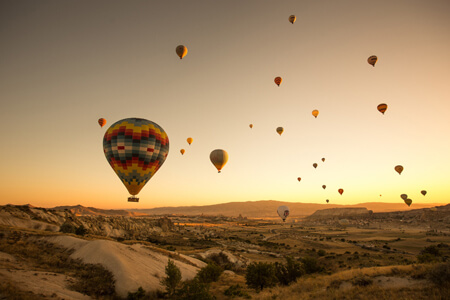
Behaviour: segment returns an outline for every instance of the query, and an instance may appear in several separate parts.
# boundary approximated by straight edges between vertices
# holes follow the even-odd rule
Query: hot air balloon
[[[377,56],[373,55],[369,57],[367,61],[368,61],[368,63],[374,67],[376,62],[377,62]]]
[[[98,124],[102,127],[106,124],[106,120],[104,118],[100,118],[98,121]]]
[[[403,170],[403,166],[399,165],[397,165],[396,167],[395,165],[395,169],[394,167],[395,171],[397,171],[401,176],[401,174]]]
[[[322,188],[325,189],[326,189],[326,185],[322,185]]]
[[[294,15],[290,15],[292,16],[289,16],[288,20],[293,24],[294,24],[296,20],[296,16]]]
[[[213,150],[210,154],[210,159],[214,166],[217,168],[219,174],[220,172],[221,174],[221,169],[224,167],[228,160],[228,154],[225,150],[219,149],[215,149],[217,150]]]
[[[409,199],[404,200],[404,201],[408,206],[408,207],[412,204],[412,200],[408,198]]]
[[[282,82],[282,78],[280,77],[276,77],[274,80],[274,82],[278,85],[276,86],[280,86],[281,82]]]
[[[325,162],[325,158],[320,159],[323,161],[321,162]]]
[[[422,190],[421,193],[424,197],[427,193],[427,191],[426,190]]]
[[[329,199],[328,200],[327,198],[326,203],[329,203]]]
[[[187,137],[187,141],[190,146],[193,141],[193,138],[189,137],[188,139]]]
[[[317,163],[313,163],[313,167],[316,168],[317,168],[318,164]]]
[[[169,148],[169,141],[166,132],[157,124],[149,120],[137,118],[127,118],[112,124],[106,132],[103,139],[103,149],[106,159],[127,189],[132,196],[128,201],[137,202],[139,198],[135,197],[145,185],[159,169],[164,162],[168,154]]]
[[[286,206],[280,206],[279,208],[278,206],[277,212],[280,217],[283,221],[284,223],[285,221],[288,216],[290,212],[288,207]]]
[[[401,194],[400,197],[404,200],[406,200],[408,198],[407,194]]]
[[[387,104],[383,103],[381,105],[380,103],[377,107],[378,111],[382,113],[383,115],[387,109]]]
[[[339,190],[338,188],[338,192],[342,195],[344,191],[341,187]]]
[[[253,128],[253,124],[251,124],[248,126],[252,129]]]
[[[176,47],[176,53],[180,58],[181,60],[185,55],[186,57],[187,51],[188,53],[187,47],[183,45],[180,45]]]
[[[299,177],[297,178],[299,182],[301,181],[301,177]]]
[[[185,149],[181,149],[180,152],[183,156],[185,152]]]
[[[319,113],[319,111],[318,110],[314,110],[313,109],[312,114],[316,119]]]
[[[284,131],[283,127],[278,127],[276,130],[277,133],[281,136],[281,135]]]

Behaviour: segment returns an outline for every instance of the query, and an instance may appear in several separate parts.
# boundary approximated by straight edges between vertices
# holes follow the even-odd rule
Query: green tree
[[[316,258],[310,257],[305,257],[301,259],[301,260],[303,267],[304,270],[306,274],[309,274],[321,272],[325,269],[324,268],[320,266]]]
[[[288,285],[304,274],[304,269],[303,269],[301,264],[290,257],[286,257],[286,263],[284,264],[279,263],[275,263],[275,273],[278,280],[282,285]]]
[[[217,299],[209,293],[209,285],[205,283],[200,282],[197,277],[193,279],[183,282],[182,287],[177,291],[176,296],[178,296],[172,299],[180,300],[212,300]]]
[[[219,266],[214,263],[210,263],[199,271],[197,274],[197,277],[201,283],[209,283],[218,281],[218,280],[220,276],[223,272],[223,268]]]
[[[275,269],[274,265],[270,263],[259,262],[255,262],[248,265],[245,276],[246,280],[246,284],[251,288],[258,290],[262,290],[266,287],[274,286],[277,282],[277,278],[275,274]]]
[[[88,232],[86,228],[82,225],[80,225],[77,229],[76,227],[75,234],[77,235],[84,236]]]
[[[167,266],[165,268],[166,277],[161,280],[161,284],[164,285],[169,296],[173,296],[176,290],[176,289],[180,283],[182,278],[180,269],[175,265],[174,261],[173,261],[169,259],[168,262]]]
[[[75,233],[76,229],[77,228],[73,225],[67,222],[63,223],[60,227],[60,230],[58,231],[65,233]]]

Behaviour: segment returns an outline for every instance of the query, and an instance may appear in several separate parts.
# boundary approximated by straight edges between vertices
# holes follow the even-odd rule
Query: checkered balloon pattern
[[[128,118],[119,121],[111,125],[104,135],[103,144],[103,148],[105,156],[111,166],[125,186],[131,195],[137,195],[144,186],[158,170],[164,162],[168,154],[169,148],[169,142],[168,137],[164,130],[157,124],[146,119],[132,118]]]

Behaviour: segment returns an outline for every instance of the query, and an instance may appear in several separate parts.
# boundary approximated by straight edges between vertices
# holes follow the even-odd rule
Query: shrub
[[[373,280],[371,278],[367,277],[363,276],[365,277],[361,277],[355,278],[352,282],[352,284],[355,286],[367,286],[372,284],[373,282]]]
[[[306,257],[301,259],[302,265],[304,270],[306,274],[309,274],[321,272],[325,269],[319,265],[317,259],[312,257]]]
[[[214,253],[208,256],[207,259],[207,263],[212,262],[226,270],[233,270],[234,266],[235,265],[231,262],[226,254],[222,252],[218,252],[220,253]]]
[[[66,222],[67,223],[63,223],[60,227],[60,230],[58,231],[65,233],[75,233],[76,229],[76,227],[75,226],[71,224]]]
[[[169,296],[172,296],[175,292],[177,287],[180,283],[182,278],[180,269],[177,267],[173,261],[169,259],[168,262],[167,266],[165,268],[165,272],[167,276],[161,280],[161,284],[166,287],[166,290]]]
[[[210,263],[199,271],[197,274],[197,277],[201,283],[209,283],[218,281],[218,280],[220,276],[223,272],[223,268],[219,266],[214,263]]]
[[[279,282],[283,285],[288,285],[292,282],[296,281],[296,279],[303,275],[304,271],[300,263],[295,261],[290,257],[286,257],[286,264],[282,264],[277,262],[274,266],[275,268],[275,274]]]
[[[277,278],[275,274],[275,269],[274,265],[270,263],[259,262],[255,262],[248,265],[245,276],[246,280],[246,284],[251,288],[253,288],[256,290],[262,290],[266,287],[270,287],[274,286],[277,282]]]
[[[206,284],[201,282],[196,278],[186,281],[183,283],[181,288],[177,291],[175,299],[184,300],[212,300],[216,298],[209,293],[209,286]],[[169,298],[172,299],[174,298]]]
[[[321,249],[317,251],[317,254],[320,256],[325,256],[326,255],[326,251],[325,251],[322,249]]]
[[[137,291],[133,293],[129,292],[128,293],[127,300],[137,300],[144,299],[144,298],[146,295],[145,290],[141,287],[139,287]]]
[[[427,279],[436,285],[440,287],[445,287],[450,288],[450,262],[446,262],[448,263],[443,263],[436,265],[431,269],[427,275]]]
[[[224,295],[232,298],[237,297],[242,297],[246,299],[250,299],[252,297],[246,292],[242,291],[242,287],[238,284],[230,286],[228,289],[227,288],[224,292]]]
[[[75,233],[76,235],[85,236],[83,235],[87,234],[88,230],[82,225],[80,225],[77,229],[76,227]]]

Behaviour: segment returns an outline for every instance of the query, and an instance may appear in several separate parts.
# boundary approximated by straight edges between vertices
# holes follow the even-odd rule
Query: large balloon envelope
[[[137,118],[128,118],[119,121],[111,125],[104,135],[103,144],[104,153],[107,160],[129,192],[133,196],[137,195],[144,186],[160,168],[164,162],[168,154],[169,148],[169,141],[166,132],[157,124],[149,120]]]
[[[283,221],[284,223],[286,219],[289,215],[290,211],[288,207],[286,206],[280,206],[279,208],[278,206],[277,212],[280,217]]]
[[[221,169],[224,167],[228,160],[228,154],[225,150],[219,149],[215,149],[217,150],[213,150],[210,154],[210,159],[214,166],[217,168],[219,174],[220,172],[221,174]]]

